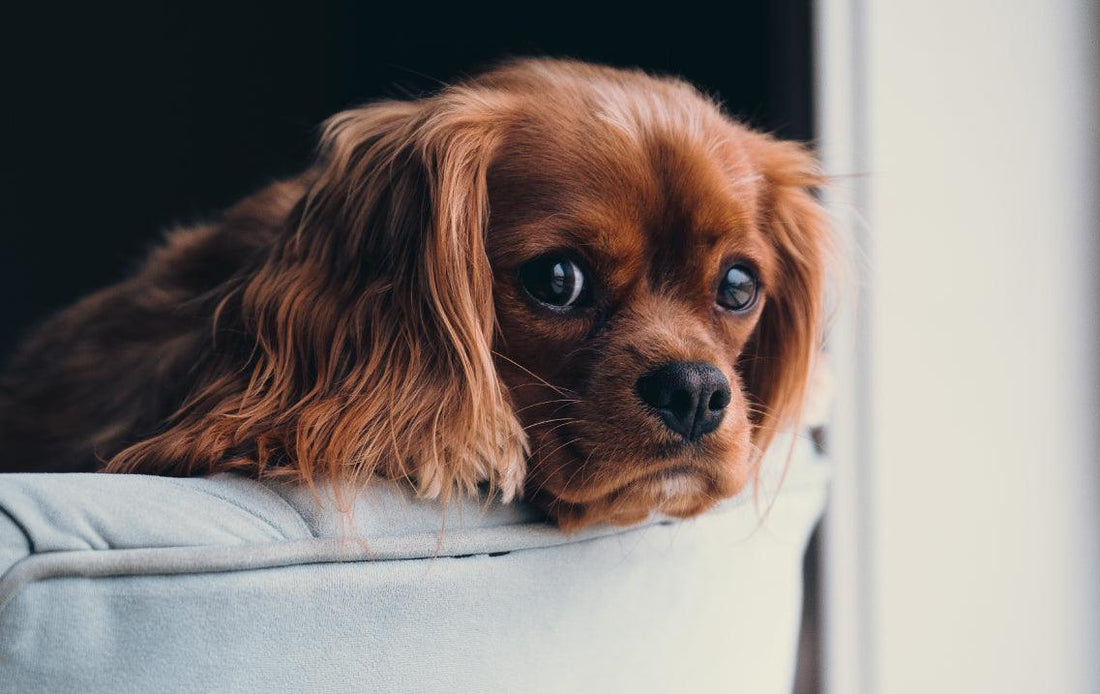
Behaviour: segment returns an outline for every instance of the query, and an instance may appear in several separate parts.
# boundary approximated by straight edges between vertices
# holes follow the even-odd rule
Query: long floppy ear
[[[742,357],[741,369],[749,392],[757,408],[754,421],[754,442],[760,451],[765,451],[777,433],[785,428],[798,425],[806,392],[821,345],[823,331],[825,268],[830,236],[824,212],[812,193],[813,188],[824,182],[814,159],[801,145],[760,136],[755,150],[766,188],[762,203],[763,224],[778,259],[775,285],[766,288],[766,301],[756,330]]]
[[[256,474],[291,474],[309,483],[319,480],[363,482],[374,475],[413,480],[420,495],[434,498],[489,482],[508,499],[522,488],[527,442],[493,364],[491,345],[495,325],[491,273],[484,240],[488,212],[486,175],[496,142],[486,104],[454,90],[439,97],[417,102],[387,102],[341,113],[326,123],[313,182],[274,249],[222,311],[239,311],[243,330],[251,342],[238,386],[226,386],[222,374],[197,390],[165,433],[189,437],[188,474],[243,468]]]

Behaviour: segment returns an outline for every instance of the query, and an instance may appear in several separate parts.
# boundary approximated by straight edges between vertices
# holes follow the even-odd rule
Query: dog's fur
[[[654,510],[689,517],[743,488],[777,429],[796,422],[820,336],[825,226],[810,189],[821,181],[805,149],[750,130],[724,116],[715,104],[682,81],[566,61],[523,59],[421,100],[381,102],[337,114],[325,125],[315,166],[240,202],[209,224],[173,231],[133,278],[86,298],[43,324],[18,351],[0,386],[0,465],[8,470],[132,472],[199,476],[225,471],[359,486],[374,475],[407,480],[426,498],[487,484],[508,498],[523,492],[567,529],[595,522],[632,523]],[[678,360],[713,363],[732,383],[732,398],[719,429],[692,445],[680,444],[634,392],[639,375],[659,364]],[[567,313],[547,311],[520,289],[516,274],[523,263],[553,250],[583,259],[594,294],[592,306]],[[753,310],[737,315],[715,305],[716,285],[732,259],[750,262],[760,274],[764,297]]]

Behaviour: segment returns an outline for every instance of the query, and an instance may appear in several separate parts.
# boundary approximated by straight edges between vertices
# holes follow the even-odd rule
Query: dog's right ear
[[[317,166],[309,173],[310,187],[287,221],[285,231],[267,258],[242,287],[237,301],[243,331],[252,344],[233,393],[214,382],[227,374],[211,374],[159,436],[124,451],[109,466],[123,471],[137,458],[187,451],[187,461],[173,470],[191,475],[247,467],[257,474],[290,469],[307,482],[324,479],[362,482],[374,474],[413,480],[422,496],[440,496],[487,481],[509,498],[522,488],[527,442],[493,363],[491,347],[495,325],[491,274],[484,241],[488,212],[487,171],[499,137],[496,124],[506,104],[489,102],[493,97],[452,88],[436,98],[413,102],[384,102],[340,113],[325,125]]]
[[[471,490],[481,480],[497,485],[508,498],[521,489],[527,442],[495,369],[491,349],[495,325],[491,271],[485,245],[488,210],[487,172],[500,137],[499,121],[508,104],[492,102],[489,95],[453,89],[428,101],[383,103],[338,114],[325,126],[321,169],[303,209],[301,223],[287,242],[286,257],[317,268],[321,277],[334,285],[326,309],[341,305],[329,326],[312,321],[315,343],[287,345],[292,354],[317,354],[321,380],[347,400],[336,423],[329,422],[335,447],[324,458],[339,455],[358,468],[359,477],[377,472],[412,478],[423,496],[438,496],[456,487]],[[333,339],[344,340],[342,350],[325,351]]]

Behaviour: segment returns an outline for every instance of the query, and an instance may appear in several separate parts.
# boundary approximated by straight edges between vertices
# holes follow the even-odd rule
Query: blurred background
[[[45,6],[8,11],[0,35],[4,70],[0,170],[0,282],[8,299],[0,307],[0,359],[32,324],[78,297],[124,277],[166,228],[200,219],[308,161],[319,122],[342,108],[380,97],[413,97],[511,55],[561,55],[681,75],[721,97],[730,112],[755,126],[815,144],[834,182],[823,195],[853,261],[829,338],[838,396],[828,438],[836,473],[829,513],[806,558],[807,593],[797,692],[1100,692],[1100,245],[1098,235],[1100,136],[1095,7],[1083,0],[974,0],[898,3],[885,0],[761,0],[728,4],[721,14],[678,6],[604,19],[535,5],[481,17],[417,7],[403,13],[333,0],[323,2]]]

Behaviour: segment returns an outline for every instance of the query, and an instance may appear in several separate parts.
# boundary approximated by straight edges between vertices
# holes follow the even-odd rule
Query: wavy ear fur
[[[488,96],[453,89],[437,98],[414,102],[386,102],[340,113],[326,124],[311,185],[266,257],[221,300],[216,311],[218,350],[211,348],[200,384],[159,435],[120,452],[107,468],[122,471],[171,466],[168,473],[192,474],[244,468],[256,474],[291,474],[309,483],[323,479],[362,483],[374,474],[413,480],[420,495],[437,498],[488,481],[508,499],[522,488],[527,442],[493,364],[491,345],[495,327],[491,273],[484,240],[488,210],[486,175],[496,143],[496,128],[482,105]]]
[[[809,381],[822,343],[826,259],[829,252],[829,232],[824,211],[811,192],[824,181],[812,156],[801,145],[760,136],[755,150],[767,185],[762,210],[764,223],[779,260],[776,286],[767,288],[766,302],[759,323],[742,359],[742,370],[747,388],[759,409],[755,419],[754,442],[759,450],[765,450],[779,430],[798,424]]]

